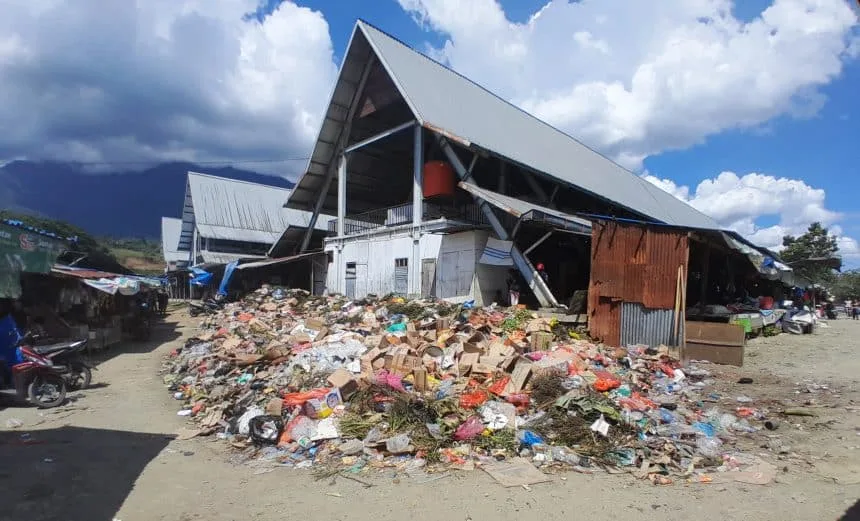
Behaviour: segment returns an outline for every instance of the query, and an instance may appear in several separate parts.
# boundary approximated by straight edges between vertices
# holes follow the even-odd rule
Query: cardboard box
[[[547,349],[552,344],[553,340],[553,334],[548,332],[540,331],[535,332],[531,333],[530,340],[530,346],[532,351],[542,351]]]
[[[342,398],[347,399],[355,393],[358,389],[358,384],[353,375],[348,371],[344,369],[338,369],[329,376],[327,380],[329,384],[338,389]]]
[[[479,363],[480,355],[477,353],[466,353],[464,352],[461,356],[458,363],[459,373],[464,376],[468,374],[471,370],[474,365]]]
[[[412,372],[414,381],[413,383],[415,391],[419,392],[423,392],[427,390],[427,370],[422,367],[417,367],[419,368],[414,368]]]
[[[517,359],[513,372],[511,374],[511,378],[504,392],[507,394],[519,393],[524,389],[531,374],[533,363],[527,359],[521,357]]]
[[[376,346],[360,357],[360,365],[362,374],[368,375],[374,372],[376,361],[383,360],[383,366],[384,364],[384,351]]]
[[[312,399],[307,402],[304,407],[305,414],[310,418],[319,419],[324,419],[331,415],[334,410],[337,406],[342,404],[342,398],[338,389],[333,389],[320,399]]]

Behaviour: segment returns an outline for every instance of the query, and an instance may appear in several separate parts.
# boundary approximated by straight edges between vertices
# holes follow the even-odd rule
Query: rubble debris
[[[545,481],[545,473],[564,468],[584,473],[625,471],[660,486],[685,481],[707,483],[716,472],[739,473],[746,470],[736,451],[736,440],[763,428],[767,410],[756,409],[752,399],[724,400],[726,410],[718,408],[719,396],[707,390],[713,381],[708,370],[695,364],[682,368],[665,347],[634,346],[611,348],[593,342],[527,310],[452,305],[428,299],[408,300],[398,297],[369,298],[353,301],[340,296],[314,297],[304,291],[265,287],[203,319],[200,333],[164,360],[163,380],[192,425],[181,437],[215,436],[228,442],[238,460],[262,469],[275,467],[314,468],[323,475],[344,477],[389,468],[408,473],[483,468],[501,482],[527,485]],[[748,461],[754,472],[760,462]]]

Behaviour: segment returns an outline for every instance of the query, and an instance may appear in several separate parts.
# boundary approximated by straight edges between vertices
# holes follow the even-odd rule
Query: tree
[[[784,248],[780,254],[783,260],[793,268],[797,274],[814,283],[831,283],[836,280],[833,271],[841,265],[841,261],[837,261],[838,246],[836,237],[829,234],[828,229],[822,226],[820,222],[814,222],[809,227],[806,233],[797,237],[788,235],[783,238],[783,244]]]
[[[860,299],[860,270],[851,270],[837,276],[835,284],[833,286],[833,292],[837,299],[841,301],[846,300],[855,300]]]

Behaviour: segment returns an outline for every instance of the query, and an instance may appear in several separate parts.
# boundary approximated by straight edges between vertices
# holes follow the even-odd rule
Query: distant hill
[[[189,170],[223,177],[292,189],[293,183],[286,179],[228,167],[213,168],[186,163],[166,163],[146,170],[94,174],[85,172],[77,165],[51,162],[14,161],[0,168],[0,208],[39,215],[71,223],[96,236],[160,238],[161,216],[181,217],[185,191],[186,174]]]

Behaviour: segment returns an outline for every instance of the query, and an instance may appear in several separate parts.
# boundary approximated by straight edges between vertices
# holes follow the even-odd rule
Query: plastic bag
[[[477,390],[467,393],[463,393],[460,397],[459,403],[460,407],[468,409],[473,409],[485,403],[489,398],[487,392],[482,390]]]
[[[506,397],[506,401],[512,404],[520,410],[527,409],[530,403],[530,395],[523,393],[518,393],[514,394],[511,394]]]
[[[696,442],[697,448],[699,453],[706,457],[715,458],[719,456],[722,443],[719,438],[699,437]]]
[[[290,440],[299,442],[303,439],[307,439],[309,440],[316,435],[316,423],[308,417],[300,415],[296,417],[287,424],[285,430]]]
[[[521,443],[526,446],[530,447],[537,444],[543,444],[544,442],[543,438],[539,435],[531,431],[525,430],[518,433],[518,438]]]
[[[480,417],[476,416],[471,416],[457,428],[453,436],[454,440],[459,441],[464,441],[473,439],[482,433],[485,428]]]
[[[329,389],[323,388],[319,388],[308,391],[292,393],[288,393],[283,396],[283,402],[284,406],[289,407],[303,406],[309,399],[322,399],[327,393]]]
[[[401,454],[410,452],[410,448],[411,438],[406,434],[399,434],[386,440],[386,450],[393,454]]]
[[[256,443],[272,445],[276,443],[283,428],[283,421],[279,416],[264,415],[252,418],[249,423],[250,436]]]
[[[264,415],[265,411],[261,408],[256,406],[251,406],[239,417],[237,424],[239,434],[248,435],[250,431],[249,425],[252,418],[259,416]]]
[[[505,389],[510,381],[512,379],[508,376],[507,376],[491,384],[488,389],[490,393],[500,396],[504,394]]]

